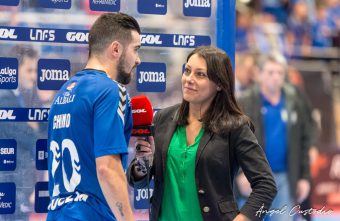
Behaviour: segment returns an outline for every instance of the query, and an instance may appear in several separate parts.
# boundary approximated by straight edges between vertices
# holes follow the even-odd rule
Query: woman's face
[[[186,64],[184,72],[182,76],[182,85],[183,99],[192,104],[205,105],[209,105],[214,98],[218,90],[218,86],[214,82],[209,80],[207,73],[207,64],[205,59],[194,53],[190,58]]]

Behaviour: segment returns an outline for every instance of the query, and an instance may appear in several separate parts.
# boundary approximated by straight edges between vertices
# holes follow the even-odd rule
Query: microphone
[[[141,137],[145,137],[152,136],[154,133],[154,125],[152,124],[153,120],[153,110],[152,105],[150,101],[147,96],[141,95],[140,96],[136,96],[131,98],[132,112],[133,123],[132,136]]]

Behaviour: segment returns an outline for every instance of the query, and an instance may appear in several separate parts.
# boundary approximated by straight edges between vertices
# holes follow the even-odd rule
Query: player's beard
[[[125,58],[125,54],[124,52],[120,58],[117,68],[117,74],[118,72],[117,81],[120,83],[126,85],[131,81],[131,77],[133,68],[131,69],[130,73],[127,72],[124,67],[126,63]]]

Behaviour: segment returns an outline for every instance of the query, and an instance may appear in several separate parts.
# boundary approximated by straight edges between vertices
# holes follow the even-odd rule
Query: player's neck
[[[116,80],[117,73],[117,69],[116,66],[109,62],[104,59],[99,58],[96,56],[92,56],[88,61],[85,67],[85,69],[95,69],[105,71],[105,72],[111,79]]]

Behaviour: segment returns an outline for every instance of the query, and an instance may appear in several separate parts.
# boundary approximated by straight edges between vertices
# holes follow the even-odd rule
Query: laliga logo
[[[66,35],[66,39],[71,42],[88,42],[89,33],[77,32],[68,32]]]
[[[15,29],[0,28],[0,38],[3,39],[18,39],[16,38],[19,36],[15,35]]]
[[[16,116],[13,116],[13,112],[15,111],[11,110],[0,110],[0,120],[8,120],[6,119],[11,120],[15,120],[16,118]]]
[[[179,46],[194,46],[195,44],[195,36],[191,35],[174,35],[173,40],[174,45]]]
[[[162,41],[160,39],[160,35],[145,34],[141,34],[141,44],[150,44],[161,45],[162,43]]]
[[[184,5],[185,8],[194,7],[201,7],[206,8],[211,7],[210,0],[186,0],[185,4]]]
[[[149,82],[165,82],[165,73],[163,72],[148,72],[140,71],[140,78],[138,79],[138,83]]]
[[[54,41],[55,39],[55,30],[51,30],[35,29],[30,29],[30,40],[41,41],[46,41],[44,40],[50,41]]]

